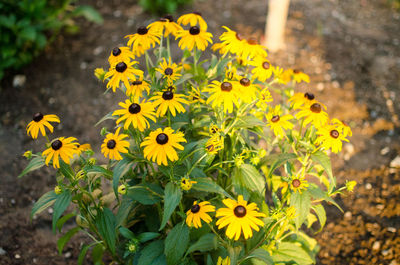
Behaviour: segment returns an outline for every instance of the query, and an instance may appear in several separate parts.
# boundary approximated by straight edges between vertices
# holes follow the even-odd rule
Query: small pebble
[[[349,211],[348,211],[344,214],[344,218],[347,219],[351,219],[352,217],[352,213]]]
[[[23,87],[26,82],[26,76],[24,75],[15,75],[13,79],[13,83],[12,81],[13,87]]]
[[[397,157],[390,162],[390,167],[395,168],[400,168],[400,156],[395,156]]]
[[[372,184],[370,183],[366,183],[365,187],[367,190],[371,190],[372,188]]]
[[[372,247],[372,250],[378,251],[380,249],[381,245],[379,241],[375,241]]]
[[[380,153],[381,155],[385,155],[389,153],[390,152],[390,148],[388,147],[386,147],[382,149],[381,148]]]
[[[37,259],[35,258],[33,258],[32,262],[35,263],[37,263]]]
[[[104,51],[104,47],[100,46],[96,47],[93,51],[93,54],[96,56],[100,54],[100,53]]]
[[[15,204],[16,202],[16,200],[15,199],[11,199],[11,204]]]
[[[1,246],[0,249],[0,255],[5,255],[7,253]]]
[[[80,67],[80,69],[85,70],[87,68],[88,64],[85,62],[81,62]]]
[[[387,256],[389,254],[390,250],[389,249],[385,249],[387,250],[384,250],[381,252],[383,256]]]
[[[387,230],[392,233],[395,233],[397,231],[396,228],[392,227],[388,227]]]
[[[53,213],[53,208],[48,208],[48,213],[51,214]]]
[[[19,254],[15,254],[15,258],[18,259],[22,258],[21,257]]]
[[[66,252],[64,255],[65,258],[70,258],[72,256],[71,252]]]

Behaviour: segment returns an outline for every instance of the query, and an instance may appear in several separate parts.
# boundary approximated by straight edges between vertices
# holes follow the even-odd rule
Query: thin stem
[[[159,52],[158,61],[162,60],[161,59],[162,54],[163,40],[164,36],[163,38],[163,34],[162,33],[160,40]]]
[[[195,162],[187,173],[186,175],[189,177],[191,172],[192,172],[195,167],[207,156],[207,153],[205,153],[200,159]]]

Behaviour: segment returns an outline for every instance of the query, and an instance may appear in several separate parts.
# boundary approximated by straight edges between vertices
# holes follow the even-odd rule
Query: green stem
[[[172,57],[171,56],[170,45],[170,39],[168,35],[167,37],[167,46],[168,58]]]
[[[195,167],[207,156],[207,153],[205,153],[200,159],[195,162],[187,173],[187,175],[186,173],[187,177],[189,177],[191,172],[192,172]]]
[[[163,40],[163,33],[161,36],[159,50],[158,62],[160,62],[162,54]]]

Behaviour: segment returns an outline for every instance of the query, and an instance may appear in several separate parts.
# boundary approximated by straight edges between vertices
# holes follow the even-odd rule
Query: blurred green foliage
[[[89,6],[72,6],[74,0],[0,0],[0,7],[0,79],[3,77],[6,69],[15,70],[28,63],[44,49],[48,43],[52,41],[62,28],[69,32],[73,33],[78,31],[79,27],[74,23],[73,18],[80,16],[85,17],[87,20],[102,24],[103,20],[101,16],[96,10]]]
[[[180,7],[184,5],[184,4],[188,4],[192,2],[192,0],[140,0],[139,4],[141,5],[144,10],[152,14],[161,16],[162,15],[173,13]]]

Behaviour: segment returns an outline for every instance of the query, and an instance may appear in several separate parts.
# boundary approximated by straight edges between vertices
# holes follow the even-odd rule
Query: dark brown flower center
[[[159,21],[164,22],[168,22],[168,19],[164,18],[160,18]]]
[[[161,145],[163,145],[167,143],[168,141],[168,137],[165,133],[162,133],[158,134],[156,138],[156,142]]]
[[[112,139],[108,141],[107,144],[107,148],[110,149],[114,149],[116,147],[116,143],[115,140]]]
[[[197,204],[196,204],[191,207],[191,211],[192,213],[196,213],[199,212],[200,208],[201,207]]]
[[[134,103],[130,105],[129,108],[129,112],[132,114],[136,114],[140,112],[141,110],[141,108],[139,104],[135,103]]]
[[[162,98],[165,100],[169,100],[173,99],[174,94],[173,93],[172,91],[165,91],[164,93],[163,91]]]
[[[189,29],[189,33],[192,35],[197,35],[201,32],[200,31],[199,27],[195,26],[194,26]]]
[[[148,33],[148,29],[146,27],[142,26],[137,29],[137,33],[140,35],[144,35]]]
[[[232,90],[232,84],[228,82],[223,82],[220,87],[221,87],[221,90],[224,91],[228,92]]]
[[[305,97],[309,100],[313,100],[315,98],[314,94],[306,92],[304,95],[304,97]]]
[[[242,39],[243,41],[243,35],[239,33],[236,33],[236,36],[237,40],[241,41]]]
[[[186,180],[184,178],[182,181],[183,184],[186,184]]]
[[[295,70],[294,68],[293,73],[297,74],[301,72],[300,70],[296,69]]]
[[[263,61],[262,66],[264,69],[269,69],[270,67],[270,63],[268,62],[264,62]]]
[[[117,56],[121,54],[121,50],[117,47],[115,47],[112,51],[113,56]]]
[[[293,187],[297,188],[300,187],[301,183],[299,179],[294,179],[292,182]]]
[[[38,122],[42,120],[43,118],[43,114],[39,112],[37,114],[36,112],[33,116],[33,121]]]
[[[280,116],[278,115],[274,115],[271,119],[272,123],[273,121],[274,123],[279,121],[280,120]]]
[[[173,22],[174,20],[172,15],[168,14],[163,17],[163,18],[168,20],[169,22]]]
[[[258,40],[257,42],[256,38],[249,38],[247,42],[251,45],[255,45],[258,44]]]
[[[247,86],[246,87],[250,85],[250,80],[247,78],[243,78],[240,80],[240,84],[243,86]]]
[[[339,137],[339,132],[336,130],[331,130],[330,132],[330,136],[336,139],[337,138]]]
[[[319,103],[315,103],[310,106],[310,110],[315,113],[320,113],[322,109],[320,104]]]
[[[117,72],[123,73],[121,72],[123,72],[127,69],[127,65],[123,62],[121,62],[117,64],[115,68]]]
[[[240,218],[245,216],[247,212],[245,207],[240,205],[238,206],[236,206],[234,210],[234,212],[235,216]]]
[[[167,75],[172,75],[173,73],[173,69],[169,67],[167,68],[166,68],[164,72],[166,76]]]
[[[51,146],[54,151],[55,151],[59,150],[62,146],[63,145],[61,141],[60,140],[56,140],[52,142]]]
[[[134,81],[133,80],[132,85],[140,85],[144,82],[140,81]]]

